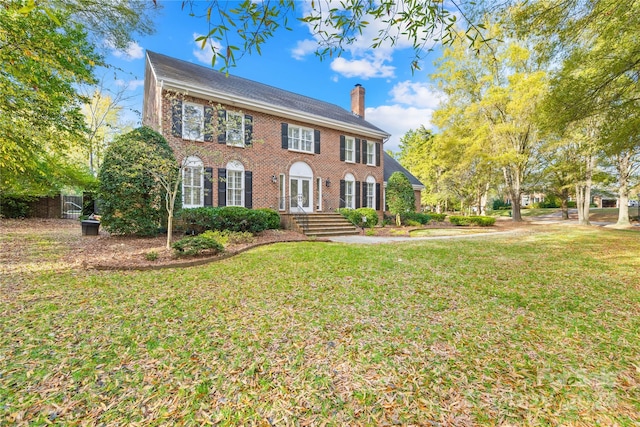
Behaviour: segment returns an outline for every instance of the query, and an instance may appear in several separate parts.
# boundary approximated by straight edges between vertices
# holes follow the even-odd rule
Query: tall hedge
[[[103,228],[114,234],[147,236],[156,235],[166,222],[166,210],[164,204],[165,193],[154,177],[152,172],[157,166],[159,161],[171,160],[175,162],[173,152],[164,137],[148,127],[140,127],[126,134],[117,137],[106,150],[103,163],[98,176],[100,183],[99,190]]]

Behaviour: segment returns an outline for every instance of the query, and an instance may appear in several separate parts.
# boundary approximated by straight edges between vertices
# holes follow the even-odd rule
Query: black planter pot
[[[82,231],[82,235],[85,236],[95,236],[99,235],[99,231],[100,221],[94,220],[83,220],[81,221]]]

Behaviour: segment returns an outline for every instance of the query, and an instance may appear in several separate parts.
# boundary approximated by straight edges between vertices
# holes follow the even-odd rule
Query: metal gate
[[[79,218],[82,213],[83,199],[83,195],[61,195],[61,213],[62,211],[61,217],[67,219],[75,219]]]

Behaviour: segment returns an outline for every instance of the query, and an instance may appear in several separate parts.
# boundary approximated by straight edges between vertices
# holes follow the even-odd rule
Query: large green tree
[[[575,132],[577,128],[586,131],[579,138],[587,141],[586,169],[594,165],[593,152],[601,154],[612,162],[618,178],[620,209],[618,224],[627,225],[629,221],[627,206],[630,185],[637,174],[638,155],[640,151],[640,116],[637,112],[640,108],[640,88],[637,83],[640,73],[640,1],[595,0],[587,2],[576,0],[541,1],[517,2],[511,9],[521,32],[540,34],[545,42],[539,45],[539,51],[545,50],[559,64],[547,102],[553,128],[558,133]],[[588,223],[588,209],[585,218],[581,218],[581,222]],[[587,207],[590,200],[584,200]]]
[[[396,216],[396,223],[399,227],[401,224],[401,214],[408,212],[415,212],[415,196],[413,188],[407,176],[401,172],[394,172],[389,178],[385,191],[386,202],[389,208],[389,211]]]
[[[531,182],[532,173],[536,172],[539,164],[537,159],[541,142],[536,124],[536,109],[546,89],[546,73],[540,60],[530,48],[528,41],[515,39],[502,25],[488,25],[490,36],[497,38],[505,38],[504,42],[493,44],[493,49],[472,51],[464,42],[456,42],[446,49],[433,77],[447,96],[447,101],[434,113],[434,123],[448,139],[464,144],[464,156],[457,160],[463,171],[468,171],[472,165],[478,178],[486,177],[487,181],[478,183],[477,191],[491,183],[491,175],[497,171],[503,176],[505,190],[512,202],[513,221],[521,221],[521,194]]]
[[[89,0],[54,0],[41,2],[17,0],[9,0],[0,7],[0,130],[0,191],[4,194],[40,194],[54,192],[67,185],[80,185],[89,176],[86,165],[76,163],[70,153],[79,150],[87,143],[85,121],[80,108],[84,99],[78,91],[79,86],[95,84],[94,71],[97,66],[105,65],[101,54],[94,45],[107,39],[112,46],[122,47],[127,45],[134,31],[149,32],[151,28],[144,12],[147,7],[140,2],[97,2]]]

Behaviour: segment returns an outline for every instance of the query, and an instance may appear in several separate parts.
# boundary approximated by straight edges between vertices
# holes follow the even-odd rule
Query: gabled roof
[[[256,109],[287,117],[328,125],[337,125],[355,132],[360,131],[386,140],[389,134],[358,116],[336,105],[301,95],[243,78],[226,74],[207,67],[188,62],[147,50],[147,58],[156,79],[164,88],[178,90],[246,108]]]
[[[420,181],[405,168],[394,158],[384,151],[384,182],[388,182],[391,175],[395,172],[401,172],[407,176],[414,189],[424,189],[425,187]]]

